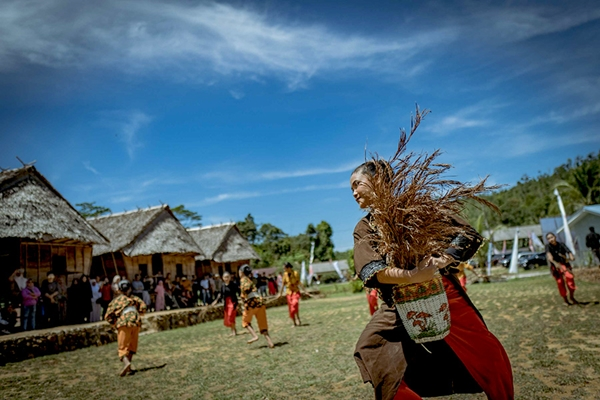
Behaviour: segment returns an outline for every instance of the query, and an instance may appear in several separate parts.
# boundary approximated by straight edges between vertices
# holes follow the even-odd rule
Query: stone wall
[[[92,346],[99,346],[117,341],[117,332],[105,321],[100,322],[60,327],[24,332],[0,337],[0,365],[10,362],[15,362],[30,358],[69,351]],[[198,324],[223,318],[223,305],[218,306],[212,306],[155,312],[144,315],[141,332],[155,332],[191,326]],[[286,298],[269,298],[266,304],[268,308],[286,305]],[[303,294],[302,298],[305,300],[311,297]],[[241,315],[241,309],[238,309],[238,315]]]

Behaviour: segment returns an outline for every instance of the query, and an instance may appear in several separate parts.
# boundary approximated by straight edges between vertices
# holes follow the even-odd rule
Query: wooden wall
[[[82,274],[89,274],[91,268],[92,252],[92,245],[72,245],[56,244],[44,242],[38,242],[20,241],[19,266],[25,270],[25,276],[34,280],[38,286],[45,280],[48,274],[52,271],[58,276],[62,276],[69,286],[74,277],[78,277]]]
[[[223,272],[227,271],[233,274],[237,274],[240,267],[245,264],[249,264],[251,260],[240,260],[228,263],[223,263],[212,260],[205,260],[201,261],[197,261],[195,266],[196,276],[201,276],[207,273],[216,274],[222,276]]]

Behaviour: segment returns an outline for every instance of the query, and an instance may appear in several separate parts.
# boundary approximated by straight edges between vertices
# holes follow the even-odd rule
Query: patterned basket
[[[393,297],[395,305],[403,324],[409,335],[416,343],[424,343],[443,339],[449,333],[450,327],[450,315],[448,301],[444,288],[441,275],[437,274],[433,280],[421,283],[402,285],[398,285],[394,287]]]

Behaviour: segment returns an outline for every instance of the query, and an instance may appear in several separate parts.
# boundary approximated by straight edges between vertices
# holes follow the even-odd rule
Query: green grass
[[[352,356],[354,345],[369,317],[365,295],[344,293],[338,290],[339,294],[323,299],[313,299],[301,302],[301,317],[306,326],[292,328],[285,306],[268,310],[270,331],[277,348],[267,349],[265,339],[247,346],[248,335],[240,335],[234,338],[225,337],[229,333],[220,320],[186,328],[140,336],[139,355],[133,360],[138,373],[122,378],[117,376],[120,367],[115,344],[33,359],[0,367],[0,397],[19,399],[121,398],[142,399],[367,399],[372,398],[371,386],[363,384]],[[484,316],[489,327],[503,343],[512,361],[517,399],[597,399],[600,392],[600,305],[564,307],[551,277],[541,277],[491,284],[469,285],[469,294]],[[600,301],[600,285],[578,281],[580,300]],[[483,395],[456,395],[445,399],[485,399]]]

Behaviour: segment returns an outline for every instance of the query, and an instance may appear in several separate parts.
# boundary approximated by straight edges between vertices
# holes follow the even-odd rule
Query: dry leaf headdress
[[[453,239],[464,232],[464,225],[457,224],[456,217],[462,212],[466,199],[472,199],[483,205],[497,210],[497,206],[478,196],[484,192],[498,188],[498,186],[486,186],[487,176],[474,186],[445,178],[442,175],[450,169],[452,165],[435,163],[436,158],[440,155],[440,150],[436,150],[432,154],[407,152],[407,146],[414,133],[429,110],[421,110],[416,105],[416,113],[411,119],[411,127],[409,135],[402,128],[396,153],[388,160],[382,160],[376,154],[363,165],[362,171],[368,171],[374,196],[370,208],[375,231],[369,239],[376,244],[378,252],[386,256],[389,265],[405,269],[413,269],[425,255],[443,254]]]

